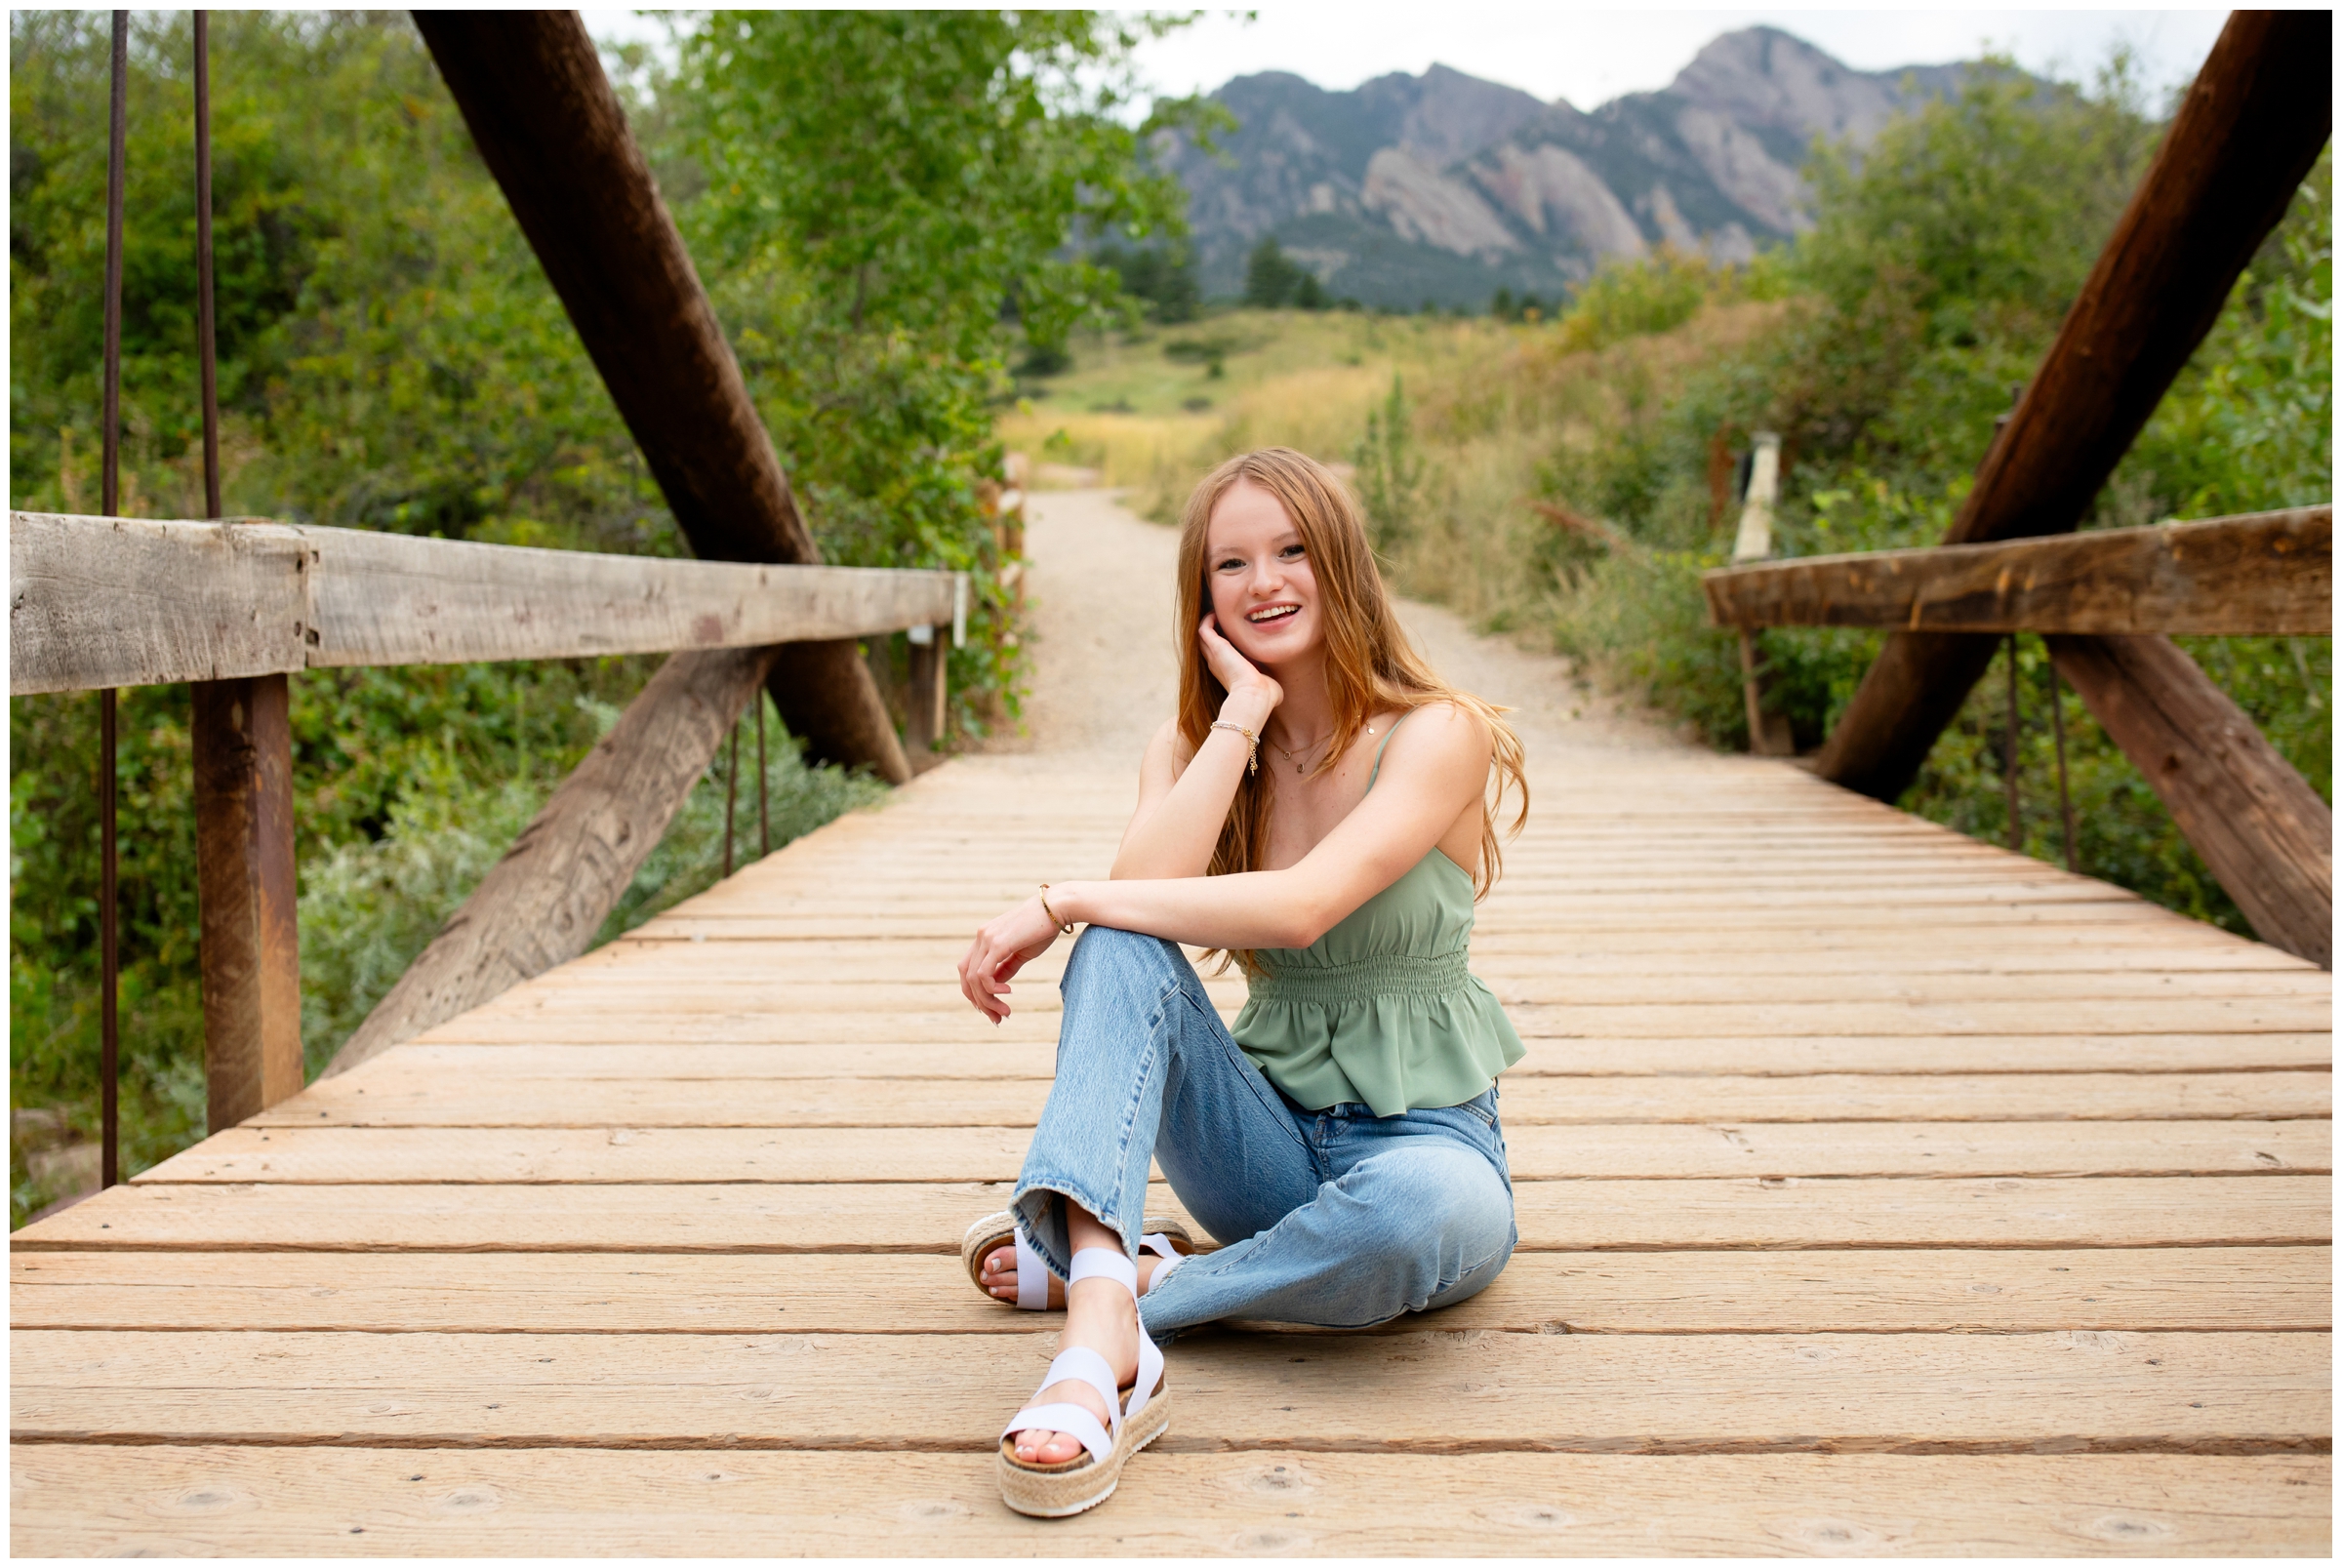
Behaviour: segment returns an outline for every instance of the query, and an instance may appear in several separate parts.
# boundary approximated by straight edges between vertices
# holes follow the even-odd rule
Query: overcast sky
[[[1434,62],[1589,109],[1622,94],[1663,88],[1713,37],[1762,22],[1795,33],[1859,69],[1874,70],[1973,58],[1989,43],[2038,73],[2083,80],[2120,43],[2136,53],[2158,108],[2164,91],[2191,79],[2226,19],[2221,11],[1758,10],[1709,10],[1647,5],[1629,11],[1551,5],[1532,8],[1351,0],[1343,4],[1293,3],[1262,6],[1251,23],[1224,11],[1146,49],[1141,58],[1160,90],[1176,93],[1214,90],[1232,76],[1268,69],[1289,70],[1328,89],[1346,89],[1390,71],[1420,72]]]
[[[1435,62],[1588,109],[1624,93],[1663,88],[1715,35],[1767,22],[1805,38],[1852,66],[1872,70],[1973,58],[1987,45],[2012,54],[2035,73],[2084,81],[2119,43],[2133,49],[2158,110],[2167,90],[2189,81],[2219,31],[2225,12],[2166,10],[1705,10],[1647,4],[1629,11],[1547,4],[1536,8],[1352,0],[1262,4],[1253,21],[1225,9],[1142,51],[1141,61],[1154,88],[1174,95],[1214,90],[1235,75],[1272,69],[1291,71],[1328,89],[1346,89],[1391,71],[1420,72]],[[650,16],[612,8],[586,8],[589,27],[600,38],[664,39],[664,26]]]

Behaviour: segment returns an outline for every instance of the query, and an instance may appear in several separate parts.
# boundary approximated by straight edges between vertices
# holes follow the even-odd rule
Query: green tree
[[[1290,303],[1307,273],[1285,256],[1273,235],[1263,238],[1248,255],[1244,303],[1261,308],[1275,308]]]

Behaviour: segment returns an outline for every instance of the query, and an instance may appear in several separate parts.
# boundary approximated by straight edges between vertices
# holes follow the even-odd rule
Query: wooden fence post
[[[1781,438],[1773,432],[1756,432],[1753,438],[1749,482],[1732,555],[1733,566],[1765,560],[1773,554],[1771,529],[1778,499]],[[1763,706],[1764,685],[1753,629],[1743,626],[1738,635],[1751,751],[1758,755],[1794,756],[1796,748],[1788,716],[1766,711]]]
[[[948,649],[936,626],[931,625],[909,628],[909,697],[905,740],[914,767],[935,763],[934,748],[946,731]]]
[[[194,802],[197,827],[201,985],[205,1024],[208,1130],[216,1134],[301,1091],[303,1085],[288,678],[282,674],[191,683]]]

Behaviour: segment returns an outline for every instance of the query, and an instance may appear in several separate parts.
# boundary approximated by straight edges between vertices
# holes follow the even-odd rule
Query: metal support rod
[[[115,765],[117,752],[116,691],[110,688],[99,692],[101,745],[99,788],[101,843],[101,1187],[109,1187],[119,1181],[118,1091],[118,919]]]
[[[2006,637],[2007,681],[2007,714],[2003,768],[2008,817],[2008,847],[2015,852],[2023,852],[2023,839],[2018,781],[2020,729],[2020,712],[2018,696],[2017,636],[2013,632]]]
[[[756,715],[756,757],[758,772],[758,788],[760,858],[769,857],[771,852],[769,823],[769,784],[766,749],[765,695],[761,691],[751,700]]]
[[[220,476],[211,149],[208,12],[193,11],[193,46],[194,124],[198,290],[197,316],[203,429],[203,464],[207,519],[221,517],[222,510]]]
[[[2053,659],[2048,662],[2058,786],[2065,858],[2069,871],[2079,873],[2079,850],[2069,787],[2066,738],[2062,709],[2062,681]]]
[[[111,72],[103,314],[103,375],[101,398],[101,513],[117,515],[120,404],[121,292],[126,143],[127,54],[129,12],[117,11],[112,14]]]
[[[126,146],[128,11],[114,11],[111,20],[109,141],[103,316],[101,511],[107,515],[117,514],[119,498],[121,299]],[[101,1189],[119,1180],[118,1050],[119,1038],[118,990],[119,950],[115,761],[117,749],[115,690],[100,692],[101,938]]]
[[[732,871],[734,859],[734,820],[737,789],[737,773],[739,749],[739,726],[736,718],[730,732],[722,855],[723,867],[722,875],[728,878]]]

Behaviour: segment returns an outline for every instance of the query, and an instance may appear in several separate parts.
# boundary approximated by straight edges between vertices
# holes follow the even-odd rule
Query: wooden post
[[[277,674],[192,683],[192,751],[199,899],[201,989],[205,1021],[208,1129],[216,1134],[297,1093],[303,1087],[288,678]]]
[[[2182,830],[2264,941],[2331,970],[2332,964],[2332,816],[2329,808],[2225,693],[2167,636],[2053,636],[2045,639],[2057,669],[2159,794]]]
[[[2073,530],[2214,320],[2240,273],[2285,211],[2331,129],[2329,12],[2238,12],[2232,15],[2046,356],[1987,458],[1946,543],[1974,543]],[[1819,776],[1882,800],[1899,798],[1995,654],[1990,636],[1914,632],[1890,636],[1816,762]]]
[[[948,688],[947,684],[948,649],[934,626],[916,626],[909,630],[909,688],[905,742],[915,766],[934,762],[934,749],[946,731]]]
[[[421,11],[413,16],[484,158],[562,302],[695,553],[709,559],[811,565],[821,559],[713,310],[578,13]],[[852,641],[789,644],[774,663],[768,685],[784,720],[817,758],[870,767],[890,782],[906,782],[911,771],[875,685]]]
[[[1739,521],[1732,562],[1736,566],[1761,561],[1772,555],[1771,526],[1778,499],[1780,437],[1772,432],[1757,432],[1753,438],[1750,480]],[[1762,703],[1764,688],[1753,629],[1743,625],[1738,635],[1751,751],[1758,755],[1794,756],[1796,746],[1786,715],[1765,712]]]

